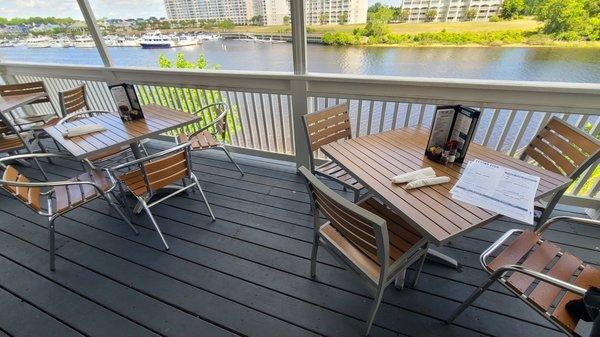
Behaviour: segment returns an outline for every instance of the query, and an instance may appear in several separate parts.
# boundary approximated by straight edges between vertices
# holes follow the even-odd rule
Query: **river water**
[[[511,47],[365,47],[356,46],[341,47],[310,44],[308,48],[309,71],[313,72],[451,78],[578,82],[600,83],[600,49],[592,48],[563,48],[545,47],[541,48]],[[223,41],[208,41],[201,45],[174,49],[151,50],[138,48],[109,48],[114,63],[119,66],[157,67],[158,54],[162,53],[171,58],[179,51],[183,52],[189,60],[194,60],[202,53],[210,64],[219,64],[221,69],[236,70],[279,71],[292,71],[292,49],[289,43],[273,44],[225,40]],[[70,64],[94,64],[101,65],[101,61],[95,49],[75,48],[54,48],[30,49],[23,47],[0,48],[0,57],[8,61],[17,61]]]

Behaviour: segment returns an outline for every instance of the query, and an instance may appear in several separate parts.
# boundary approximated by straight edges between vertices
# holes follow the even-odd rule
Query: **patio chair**
[[[118,179],[123,202],[131,217],[133,216],[131,210],[128,206],[124,188],[125,187],[135,196],[141,206],[146,212],[158,233],[167,251],[169,247],[150,209],[161,202],[196,186],[201,194],[208,210],[214,222],[215,217],[203,191],[197,179],[192,170],[190,147],[190,143],[185,143],[158,153],[117,166],[110,169],[111,174]],[[169,194],[151,202],[151,200],[162,188],[169,188],[175,190]],[[117,174],[119,170],[135,167],[137,168],[121,175]],[[182,180],[184,186],[177,186],[172,184]],[[186,183],[186,179],[191,180],[191,183]]]
[[[334,162],[330,160],[318,166],[315,164],[316,160],[314,156],[315,151],[319,150],[322,146],[341,139],[351,139],[351,128],[348,110],[348,104],[341,104],[336,106],[325,109],[312,114],[303,115],[303,120],[309,147],[309,165],[312,173],[332,180],[342,185],[344,190],[349,189],[354,193],[354,202],[358,201],[360,197],[360,192],[364,187],[350,175],[341,167]]]
[[[188,133],[184,132],[180,133],[177,137],[177,143],[180,144],[190,142],[190,147],[191,151],[201,151],[211,149],[219,149],[223,151],[241,174],[244,175],[244,173],[237,163],[233,159],[231,155],[223,143],[228,134],[228,122],[227,118],[230,110],[229,106],[225,103],[220,102],[205,106],[194,113],[205,121],[205,125],[201,126],[196,123],[192,125],[198,125],[196,129]],[[191,125],[186,128],[189,129]]]
[[[428,243],[421,235],[388,208],[372,197],[366,197],[356,205],[331,190],[305,167],[300,167],[299,171],[306,178],[314,219],[314,238],[311,259],[311,277],[316,277],[316,260],[319,245],[323,246],[337,258],[360,276],[374,297],[366,324],[365,335],[368,335],[384,293],[386,286],[395,281],[398,288],[403,286],[406,268],[418,261],[417,272],[413,283],[415,287],[426,256]],[[322,223],[320,215],[324,216],[329,221]]]
[[[121,217],[137,235],[138,232],[126,216],[115,204],[110,194],[117,183],[106,173],[99,170],[94,170],[65,181],[39,182],[32,182],[12,165],[5,165],[10,161],[24,159],[35,159],[45,157],[64,157],[57,154],[25,154],[0,159],[0,171],[2,175],[0,186],[35,212],[48,218],[50,270],[55,271],[55,222],[57,218],[73,210],[98,198],[103,198]]]
[[[600,141],[579,129],[556,117],[552,117],[541,131],[533,139],[528,146],[522,149],[521,160],[533,160],[543,168],[568,177],[574,180],[578,178],[584,171],[597,162],[600,157]],[[555,193],[536,205],[536,209],[541,212],[538,222],[538,226],[544,223],[566,190],[566,188]]]
[[[86,158],[83,160],[90,168],[102,167],[112,160],[120,157],[124,159],[132,158],[132,154],[127,153],[131,149],[129,145],[124,145],[114,149],[110,149]],[[72,113],[71,113],[62,118],[56,125],[61,125],[79,120],[84,120],[91,117],[100,116],[107,114],[111,114],[111,112],[100,110],[84,110]],[[141,142],[140,144],[140,148],[144,155],[149,155],[146,149]]]
[[[58,92],[60,108],[62,113],[62,116],[66,116],[72,113],[77,112],[81,110],[90,110],[90,107],[87,101],[86,88],[84,84],[72,88],[64,91]]]
[[[558,216],[548,220],[535,230],[528,230],[513,229],[508,231],[480,255],[480,262],[485,271],[491,276],[469,296],[448,319],[447,323],[451,323],[470,305],[497,280],[551,322],[570,336],[578,336],[575,330],[579,320],[566,310],[566,304],[572,300],[581,298],[590,286],[600,287],[600,271],[592,266],[585,264],[575,256],[563,250],[549,241],[542,238],[543,232],[551,225],[559,221],[569,221],[591,225],[600,225],[600,221],[566,216]],[[494,258],[490,258],[491,254],[497,252]]]
[[[30,154],[34,153],[33,149],[36,144],[45,153],[47,152],[44,146],[35,135],[34,131],[31,130],[24,132],[17,131],[16,127],[11,122],[5,115],[0,114],[0,153],[6,153],[10,155],[17,155],[19,151],[24,150]],[[48,179],[47,175],[35,156],[31,158],[39,169],[46,180]],[[19,161],[26,165],[24,160],[20,159]]]
[[[13,118],[13,123],[22,131],[33,129],[39,130],[41,131],[43,127],[54,125],[59,121],[60,117],[54,105],[47,94],[46,97],[39,99],[28,104],[28,106],[45,103],[49,103],[52,113],[40,115],[33,115],[17,116],[11,110],[11,114]],[[0,85],[0,96],[6,97],[20,95],[38,93],[43,93],[48,94],[46,87],[43,81],[33,82],[17,84]]]

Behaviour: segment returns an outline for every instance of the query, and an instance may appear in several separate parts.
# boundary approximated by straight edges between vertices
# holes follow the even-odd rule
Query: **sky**
[[[44,16],[69,17],[77,19],[82,19],[76,0],[0,0],[0,17],[6,17],[10,18],[15,17]],[[162,17],[166,16],[164,6],[163,0],[89,0],[92,7],[97,18],[128,18],[147,17],[151,16]],[[394,4],[399,3],[399,0],[369,0],[369,5],[378,2],[385,4]]]

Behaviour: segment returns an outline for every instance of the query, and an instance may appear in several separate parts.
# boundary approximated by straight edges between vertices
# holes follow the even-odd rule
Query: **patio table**
[[[79,160],[126,145],[130,146],[134,155],[138,159],[142,157],[139,147],[139,142],[144,139],[179,128],[199,120],[198,116],[153,104],[143,106],[144,119],[127,122],[122,121],[117,114],[106,114],[87,118],[54,126],[45,127],[44,130],[73,156]],[[106,130],[76,137],[68,138],[62,136],[68,127],[86,124],[99,124],[104,126]]]
[[[8,96],[0,96],[0,113],[10,112],[20,107],[22,107],[28,104],[36,101],[42,98],[47,97],[47,93],[40,92],[38,93],[34,93],[18,95]]]
[[[342,167],[372,193],[410,224],[432,243],[439,246],[469,231],[482,226],[498,218],[499,214],[453,199],[449,191],[457,181],[469,161],[478,159],[507,167],[540,177],[540,183],[536,195],[536,201],[569,186],[571,179],[474,143],[469,146],[468,153],[463,163],[455,163],[444,165],[429,160],[424,154],[430,130],[426,128],[411,127],[359,137],[326,145],[321,148],[328,157]],[[438,176],[447,176],[451,179],[449,183],[410,190],[405,190],[404,186],[393,184],[391,180],[394,176],[426,167],[431,166]],[[434,259],[458,268],[459,264],[454,260],[438,252],[430,250],[430,254]]]

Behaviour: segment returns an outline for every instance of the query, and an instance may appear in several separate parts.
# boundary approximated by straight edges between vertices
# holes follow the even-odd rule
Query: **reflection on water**
[[[600,50],[592,48],[458,47],[341,47],[317,45],[308,45],[309,68],[310,72],[318,72],[429,77],[549,81],[585,82],[600,83]],[[179,50],[190,59],[194,59],[200,54],[204,54],[210,64],[220,64],[222,69],[276,71],[292,71],[292,55],[291,44],[280,44],[258,43],[229,40],[225,41],[209,41],[199,46],[160,50],[135,48],[109,48],[115,65],[130,66],[154,67],[159,54],[163,53],[172,59]],[[101,65],[101,61],[95,49],[70,48],[66,49],[52,48],[35,49],[19,48],[0,48],[0,56],[7,61],[26,61],[48,63],[93,64]]]

